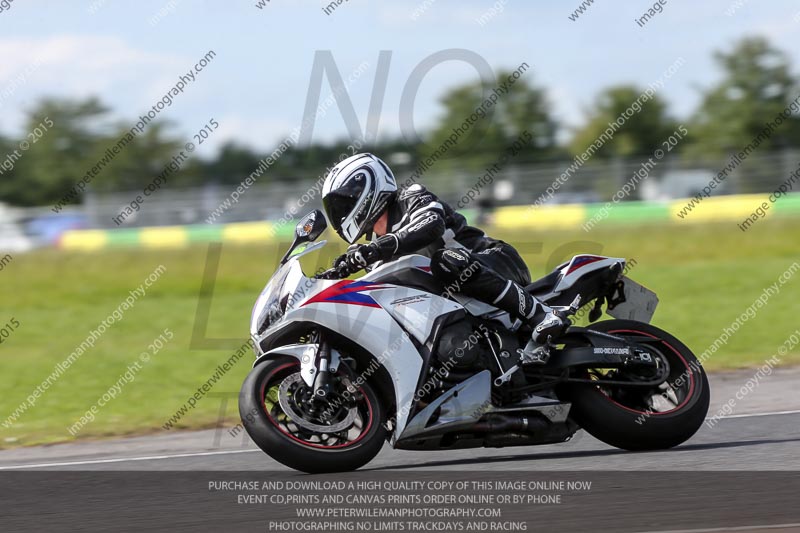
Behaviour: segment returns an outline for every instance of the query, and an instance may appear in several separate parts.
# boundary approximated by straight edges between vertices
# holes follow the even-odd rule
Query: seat
[[[525,289],[529,294],[536,295],[540,295],[552,292],[561,277],[561,269],[557,269],[552,272],[526,286]]]

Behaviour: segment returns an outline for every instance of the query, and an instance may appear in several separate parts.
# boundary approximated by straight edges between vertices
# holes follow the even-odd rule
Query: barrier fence
[[[150,227],[110,230],[75,230],[64,233],[59,242],[59,247],[68,250],[94,250],[112,247],[133,246],[147,248],[172,248],[207,242],[246,243],[263,243],[278,240],[291,240],[294,224],[275,224],[265,221],[210,225],[206,224]],[[711,196],[690,217],[682,218],[678,216],[688,199],[677,199],[662,203],[650,202],[620,202],[590,229],[613,224],[640,224],[644,223],[686,225],[728,221],[738,223],[750,216],[767,198],[767,194]],[[568,204],[546,205],[535,208],[525,205],[500,207],[491,211],[484,226],[489,230],[517,230],[532,228],[544,230],[585,228],[586,222],[597,218],[605,207],[605,203],[591,204]],[[765,218],[800,216],[800,194],[788,194],[765,213]],[[479,212],[475,209],[465,209],[463,213],[471,223],[475,222]]]

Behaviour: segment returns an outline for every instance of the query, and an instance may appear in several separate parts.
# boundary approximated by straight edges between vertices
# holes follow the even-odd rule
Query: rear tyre
[[[299,375],[300,361],[290,356],[279,356],[259,364],[249,373],[242,386],[239,402],[239,410],[243,425],[254,442],[267,454],[288,467],[308,473],[329,473],[355,470],[371,461],[381,449],[386,437],[386,431],[383,425],[384,411],[372,388],[366,383],[352,389],[352,395],[343,394],[348,380],[340,375],[334,381],[335,392],[325,398],[331,402],[323,404],[311,401],[313,394]],[[299,418],[301,423],[294,422]]]
[[[667,360],[670,370],[666,383],[658,389],[637,389],[602,386],[602,376],[586,372],[580,376],[596,379],[599,385],[571,384],[565,388],[565,397],[572,402],[571,417],[590,434],[609,445],[628,450],[651,450],[671,448],[684,442],[694,435],[703,423],[709,407],[710,392],[706,374],[690,349],[670,334],[649,324],[628,320],[609,320],[590,325],[589,329],[625,337],[645,337],[658,340],[647,346]]]

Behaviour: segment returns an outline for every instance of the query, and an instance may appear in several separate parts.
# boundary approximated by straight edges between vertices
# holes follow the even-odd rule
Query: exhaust
[[[485,417],[478,421],[471,429],[476,432],[483,433],[509,433],[513,432],[530,433],[534,433],[545,428],[550,424],[540,416],[531,417],[531,416],[518,415],[514,416],[497,414],[493,414]]]

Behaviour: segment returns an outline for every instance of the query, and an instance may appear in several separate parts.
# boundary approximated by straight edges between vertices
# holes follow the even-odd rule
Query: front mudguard
[[[274,358],[281,355],[291,356],[299,360],[301,365],[301,376],[306,384],[310,387],[313,387],[317,375],[322,371],[320,358],[318,357],[319,345],[314,343],[310,344],[295,344],[279,347],[268,351],[257,358],[252,367],[254,367],[266,360]],[[331,352],[331,359],[327,369],[323,369],[332,372],[336,372],[340,362],[340,355],[338,351],[334,349]]]
[[[340,350],[345,359],[354,358],[357,363],[353,369],[357,376],[375,384],[375,389],[390,416],[394,407],[397,413],[396,426],[401,432],[407,421],[409,409],[404,407],[411,403],[423,370],[424,358],[411,337],[385,309],[362,306],[341,306],[328,303],[312,303],[287,312],[279,323],[268,329],[262,336],[255,339],[257,356],[261,356],[260,350],[270,353],[279,353],[302,335],[312,330],[320,330],[332,346]],[[300,358],[304,352],[300,351]]]

